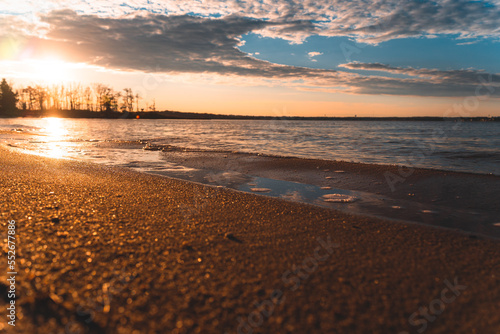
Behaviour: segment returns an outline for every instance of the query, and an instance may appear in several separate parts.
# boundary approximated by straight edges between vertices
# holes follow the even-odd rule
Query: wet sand
[[[376,216],[383,219],[393,219],[471,232],[500,240],[500,210],[498,193],[500,195],[500,176],[381,165],[284,157],[268,156],[257,154],[200,151],[194,150],[184,151],[178,149],[161,152],[163,158],[167,163],[195,169],[187,173],[180,171],[156,172],[160,174],[215,185],[220,184],[236,189],[247,189],[243,185],[256,178],[285,181],[281,183],[263,181],[285,189],[297,189],[291,182],[298,182],[305,188],[310,185],[319,188],[333,189],[329,192],[342,191],[353,192],[354,197],[359,195],[362,200],[355,205],[341,205],[329,206],[348,213]],[[304,200],[305,190],[296,200],[323,205],[316,200]],[[281,194],[282,199],[288,197]]]
[[[383,165],[357,163],[287,157],[279,157],[240,153],[195,151],[191,152],[170,151],[163,153],[166,161],[178,163],[187,167],[220,170],[229,170],[274,179],[341,188],[380,194],[388,197],[409,199],[425,203],[432,203],[445,205],[451,207],[467,207],[472,209],[498,211],[498,195],[500,191],[500,176],[457,172]]]
[[[498,333],[500,329],[500,245],[498,241],[448,230],[349,215],[327,209],[119,169],[72,161],[56,160],[21,154],[0,148],[0,211],[5,240],[8,220],[16,220],[19,240],[17,258],[17,319],[15,328],[0,324],[7,333],[394,333],[424,331],[428,333]],[[0,290],[6,296],[6,270],[2,270]],[[1,299],[1,317],[5,319],[8,298]],[[7,253],[4,240],[3,257]]]

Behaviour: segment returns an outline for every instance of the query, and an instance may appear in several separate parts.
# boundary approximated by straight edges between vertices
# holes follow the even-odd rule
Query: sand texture
[[[7,287],[5,265],[0,272],[2,331],[8,333],[385,333],[500,333],[500,245],[498,241],[443,229],[347,215],[332,210],[140,173],[79,162],[50,159],[16,153],[0,148],[0,207],[2,240],[7,238],[7,221],[14,219],[17,225],[17,327],[6,325]],[[3,240],[2,264],[6,262],[7,250]]]

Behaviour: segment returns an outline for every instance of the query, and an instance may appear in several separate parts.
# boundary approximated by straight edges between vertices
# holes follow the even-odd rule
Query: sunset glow
[[[351,3],[323,0],[314,5],[296,5],[292,2],[284,1],[278,5],[271,1],[241,3],[236,0],[222,3],[180,3],[175,0],[156,2],[143,0],[135,1],[60,2],[54,0],[43,2],[25,0],[18,2],[6,1],[0,14],[0,70],[8,80],[20,80],[18,84],[104,83],[120,91],[128,86],[142,95],[141,109],[156,102],[157,109],[234,114],[273,115],[273,110],[286,108],[290,116],[444,116],[448,109],[471,97],[481,101],[466,116],[499,115],[500,79],[500,66],[497,60],[500,48],[498,27],[500,23],[500,7],[494,4],[461,0],[457,2],[397,2],[385,0],[372,7],[359,0]],[[286,21],[275,8],[280,8],[288,12]],[[484,17],[479,23],[475,17]]]
[[[39,61],[33,61],[32,66],[34,67],[33,76],[34,80],[41,83],[50,84],[61,84],[67,82],[73,81],[79,79],[71,77],[69,70],[69,66],[65,62],[55,59],[46,59]]]

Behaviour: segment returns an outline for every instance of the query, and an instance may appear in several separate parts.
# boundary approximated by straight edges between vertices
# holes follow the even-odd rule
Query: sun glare
[[[72,79],[70,72],[70,68],[66,62],[56,59],[47,59],[43,60],[38,60],[33,62],[34,72],[33,70],[34,79],[39,82],[43,82],[47,84],[58,84],[71,81]]]
[[[45,122],[44,131],[48,137],[47,145],[46,150],[44,155],[54,158],[63,158],[67,153],[67,143],[61,140],[68,132],[64,127],[63,120],[58,118],[44,118]]]
[[[64,127],[63,120],[59,118],[50,117],[48,118],[44,118],[45,124],[44,128],[44,132],[49,136],[51,140],[60,140],[63,136],[67,134],[67,130]]]

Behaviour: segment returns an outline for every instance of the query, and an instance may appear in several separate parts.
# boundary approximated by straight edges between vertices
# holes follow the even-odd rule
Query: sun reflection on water
[[[48,117],[50,118],[45,118],[43,119],[45,123],[44,126],[44,132],[50,137],[55,139],[59,139],[67,134],[68,132],[65,128],[62,119],[53,117]]]
[[[44,132],[47,137],[46,145],[46,150],[42,154],[49,157],[56,158],[63,158],[67,156],[68,152],[68,143],[63,142],[63,139],[69,132],[65,129],[63,120],[59,118],[54,118],[44,118],[45,123],[43,128]]]

